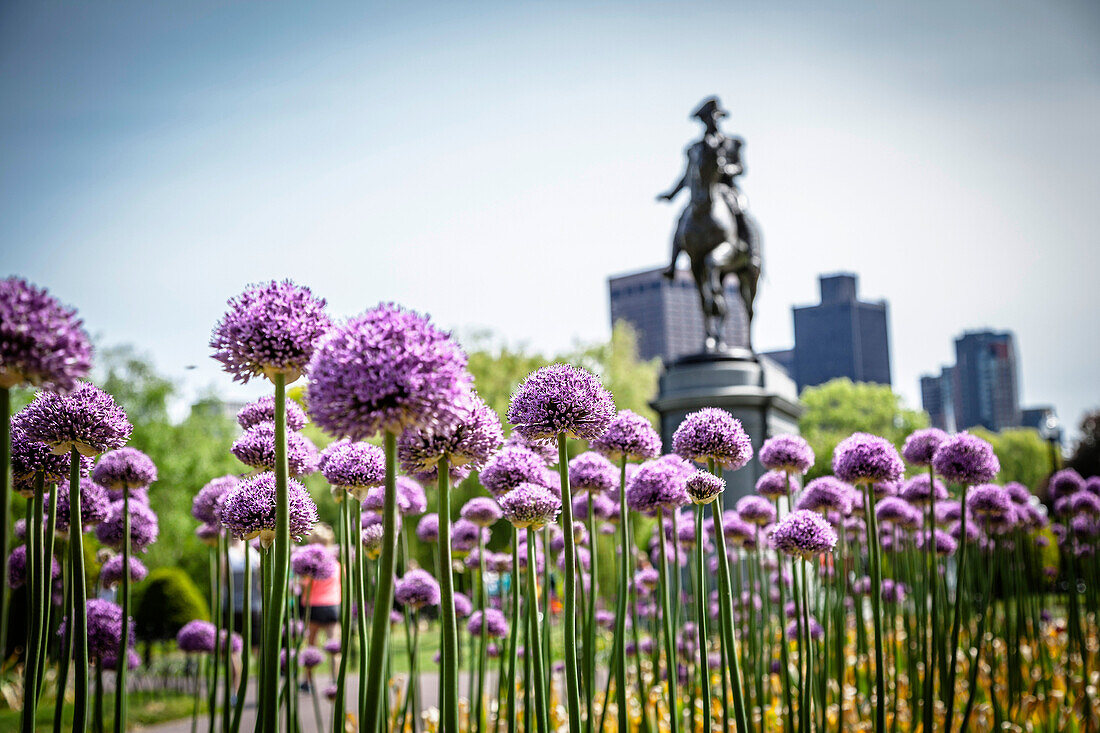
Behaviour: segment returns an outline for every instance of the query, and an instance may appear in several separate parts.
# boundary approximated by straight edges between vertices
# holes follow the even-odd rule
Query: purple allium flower
[[[813,465],[815,457],[812,449],[806,440],[797,435],[787,434],[781,434],[766,440],[762,446],[759,455],[760,462],[766,468],[792,474],[805,474]]]
[[[402,433],[398,442],[398,456],[403,468],[424,481],[435,480],[438,476],[437,465],[441,458],[447,456],[453,479],[458,480],[468,475],[469,469],[479,469],[503,442],[503,432],[497,415],[478,395],[468,391],[454,398],[446,420],[432,425],[411,427]]]
[[[129,498],[131,503],[140,503],[149,506],[148,489],[144,488],[127,489],[127,490],[107,488],[106,490],[110,502],[124,500],[124,491],[129,492]]]
[[[1086,491],[1079,491],[1069,497],[1068,506],[1069,511],[1076,514],[1083,514],[1091,516],[1100,516],[1100,497]]]
[[[846,484],[831,476],[823,476],[809,482],[802,492],[796,505],[796,509],[813,511],[822,514],[836,512],[843,516],[850,514],[852,510],[852,489]]]
[[[933,456],[933,466],[937,474],[950,482],[967,485],[986,483],[992,480],[1000,470],[1000,464],[991,446],[988,442],[966,432],[962,432],[949,438],[940,445]]]
[[[625,489],[627,505],[635,511],[647,514],[655,514],[660,510],[675,510],[691,501],[686,489],[687,476],[682,468],[673,462],[656,459],[642,464],[629,480]]]
[[[122,608],[111,601],[99,599],[92,599],[87,602],[87,641],[89,656],[94,659],[100,660],[109,655],[117,653],[123,630]],[[133,619],[128,624],[132,644],[133,630]]]
[[[341,640],[338,638],[328,638],[323,646],[325,652],[331,655],[338,655],[341,651]]]
[[[1029,504],[1031,495],[1030,490],[1024,485],[1018,482],[1007,482],[1004,487],[1007,492],[1014,503],[1020,506],[1025,506]]]
[[[958,545],[954,539],[948,532],[937,529],[933,531],[932,536],[934,543],[934,552],[940,556],[948,556],[954,554]],[[926,531],[921,533],[918,543],[922,550],[929,539],[929,533]]]
[[[38,288],[24,279],[12,276],[0,281],[0,388],[9,388],[21,385],[35,386],[51,392],[68,391],[90,371],[92,350],[89,340],[75,311],[66,308],[46,290]]]
[[[68,479],[70,471],[72,457],[68,454],[56,454],[44,443],[29,437],[24,428],[26,408],[12,417],[10,435],[11,445],[10,462],[14,489],[21,492],[33,492],[33,483],[36,473],[42,471],[45,483],[49,484]],[[93,458],[80,456],[80,475],[86,475],[91,469]]]
[[[383,519],[381,513],[377,511],[372,510],[370,511],[364,511],[361,515],[361,527],[364,529],[371,526],[383,524]]]
[[[981,484],[971,488],[966,498],[968,508],[976,515],[983,515],[1002,516],[1011,511],[1012,505],[1011,497],[1002,487],[994,484]]]
[[[203,523],[198,526],[195,530],[196,537],[202,542],[212,547],[216,547],[221,533],[221,529],[220,525],[214,525]]]
[[[808,626],[806,630],[812,640],[817,641],[821,639],[824,634],[824,630],[820,623],[812,616],[809,617]],[[786,631],[788,638],[793,638],[798,636],[798,618],[788,624]]]
[[[713,460],[727,469],[738,469],[748,463],[753,454],[751,441],[740,422],[727,411],[717,408],[706,408],[688,414],[673,434],[673,452],[683,458],[703,462]]]
[[[339,569],[339,565],[332,551],[328,548],[319,544],[308,544],[294,551],[292,557],[291,566],[295,575],[313,580],[323,580],[333,577]]]
[[[429,543],[433,543],[438,541],[439,525],[439,518],[437,513],[430,513],[423,516],[418,523],[415,531],[418,539],[422,542]]]
[[[88,382],[80,382],[72,392],[64,395],[40,391],[31,403],[22,411],[22,425],[29,439],[43,442],[55,453],[62,454],[69,453],[74,447],[81,455],[92,456],[124,446],[132,433],[132,426],[125,414],[110,395]]]
[[[647,593],[653,592],[658,586],[660,577],[659,573],[655,568],[648,567],[640,569],[635,573],[634,582],[637,587]]]
[[[928,474],[921,473],[904,482],[899,492],[899,497],[916,506],[924,506],[930,503],[932,496],[932,486],[934,486],[935,500],[939,502],[948,499],[949,495],[944,485],[938,478],[932,483]]]
[[[750,495],[739,498],[735,508],[737,512],[743,520],[759,527],[772,523],[776,520],[776,511],[774,505],[760,496]]]
[[[267,547],[274,541],[276,522],[276,503],[275,474],[266,472],[238,484],[227,492],[222,500],[218,516],[222,525],[238,538],[248,540],[258,536]],[[308,492],[300,482],[290,479],[288,485],[290,536],[300,539],[309,535],[314,524],[318,519],[316,506]]]
[[[503,517],[503,513],[497,502],[488,497],[472,497],[461,509],[461,517],[481,527],[490,527]]]
[[[234,475],[226,475],[211,480],[197,493],[192,502],[192,516],[199,521],[209,525],[219,525],[219,521],[217,512],[222,499],[227,492],[239,485],[240,479]]]
[[[473,610],[473,606],[471,600],[465,594],[456,592],[453,599],[455,608],[456,617],[461,618],[465,618],[469,617]]]
[[[371,559],[377,559],[380,555],[382,550],[384,535],[383,525],[380,523],[363,526],[361,533],[361,538],[364,555]]]
[[[8,576],[8,584],[10,588],[15,589],[25,585],[27,578],[27,545],[17,545],[9,555],[7,564]],[[56,558],[51,558],[51,579],[58,579],[61,574],[61,568]]]
[[[500,498],[500,506],[506,519],[518,529],[530,528],[537,529],[555,521],[562,506],[562,500],[548,488],[532,483],[522,483],[517,486]]]
[[[210,653],[214,651],[217,641],[217,629],[211,622],[196,619],[189,622],[182,627],[177,634],[176,638],[179,649],[186,653]]]
[[[886,577],[882,582],[880,594],[883,601],[888,603],[899,604],[905,602],[907,587],[902,583]]]
[[[468,619],[467,630],[471,635],[478,636],[482,634],[482,625],[484,617],[484,634],[491,638],[505,638],[508,633],[508,623],[502,612],[496,609],[475,610]]]
[[[552,440],[531,440],[516,432],[512,432],[504,441],[503,447],[507,448],[512,447],[523,448],[530,451],[539,457],[548,466],[555,464],[558,459],[558,453],[556,441]]]
[[[324,662],[324,656],[322,651],[313,646],[307,646],[301,649],[299,661],[302,668],[311,669],[318,666]]]
[[[111,557],[101,566],[99,580],[101,585],[109,588],[122,582],[124,567],[123,557],[120,553]],[[138,558],[129,557],[129,567],[130,579],[135,582],[140,582],[148,576],[148,569]]]
[[[808,559],[834,549],[838,539],[836,532],[823,517],[815,512],[804,510],[797,510],[790,513],[776,524],[771,534],[771,540],[776,549],[790,555]]]
[[[159,526],[156,514],[146,505],[139,503],[130,503],[130,541],[132,550],[139,553],[144,551],[156,540],[159,533]],[[110,504],[107,517],[96,526],[96,537],[103,545],[121,551],[125,538],[124,522],[125,518],[124,502],[120,500]]]
[[[250,286],[238,296],[228,301],[228,309],[214,329],[209,345],[215,351],[213,356],[236,381],[246,383],[254,377],[262,375],[272,380],[276,374],[283,373],[287,384],[294,382],[303,374],[321,339],[332,325],[324,310],[326,300],[314,296],[310,290],[287,280],[282,282],[274,281]]]
[[[903,457],[910,465],[926,467],[931,465],[935,452],[949,437],[947,433],[937,428],[928,428],[915,431],[907,437],[902,450]]]
[[[730,510],[723,513],[722,518],[722,530],[725,537],[733,546],[740,547],[752,542],[755,536],[755,531],[754,526],[741,517],[737,511]]]
[[[468,386],[470,378],[466,371],[466,356],[452,338],[432,325],[427,318],[393,304],[382,304],[333,329],[318,349],[310,366],[308,401],[310,415],[317,424],[331,434],[356,440],[365,440],[383,431],[399,434],[408,428],[430,426],[447,415],[445,411]]]
[[[1051,498],[1058,499],[1075,493],[1085,488],[1085,481],[1075,469],[1063,469],[1053,474],[1049,481],[1048,488]]]
[[[759,495],[769,499],[774,500],[788,495],[790,490],[790,485],[788,481],[788,476],[783,471],[773,470],[765,473],[759,478],[755,486],[756,491]]]
[[[129,446],[105,453],[101,456],[92,473],[93,480],[108,489],[117,490],[145,488],[157,480],[157,469],[154,463],[145,453]]]
[[[247,404],[237,413],[237,422],[244,431],[263,422],[275,422],[275,403],[273,395],[265,395],[257,400]],[[301,431],[307,423],[307,417],[303,409],[293,399],[287,399],[285,405],[285,411],[286,427],[288,431]]]
[[[365,499],[369,489],[383,485],[385,481],[385,452],[378,446],[363,442],[338,441],[327,449],[321,470],[324,477],[331,485],[350,491],[360,502]]]
[[[231,451],[241,462],[257,471],[274,471],[276,462],[275,427],[272,422],[261,422],[247,429],[232,446]],[[316,472],[319,462],[319,455],[314,443],[300,433],[290,431],[286,433],[287,445],[287,457],[290,476],[301,476]]]
[[[591,448],[613,461],[617,462],[624,458],[637,461],[654,459],[661,453],[661,438],[648,420],[628,409],[619,411],[609,424],[605,433],[591,442]]]
[[[477,547],[479,540],[483,543],[487,542],[489,538],[488,530],[479,526],[466,518],[461,518],[452,524],[452,550],[461,553],[468,552]]]
[[[612,396],[602,385],[597,376],[583,369],[565,364],[555,364],[539,369],[528,375],[513,394],[507,416],[515,431],[529,440],[546,440],[562,435],[573,439],[593,440],[601,436],[607,429],[616,413]]]
[[[1085,490],[1094,495],[1100,497],[1100,476],[1090,476],[1085,481]]]
[[[878,503],[875,509],[877,519],[881,522],[892,522],[902,527],[909,528],[920,524],[921,518],[920,512],[913,505],[898,497],[887,497]]]
[[[685,488],[688,495],[695,504],[702,505],[708,504],[716,499],[725,489],[725,484],[723,480],[705,471],[697,471],[688,478],[685,484]]]
[[[903,475],[904,465],[895,447],[888,441],[878,436],[857,432],[840,443],[835,449],[833,459],[833,470],[836,477],[847,483],[858,485],[897,481]]]
[[[395,599],[403,605],[414,609],[418,609],[428,606],[438,606],[441,599],[441,593],[439,584],[431,574],[421,569],[414,569],[409,571],[395,583]]]
[[[599,453],[592,451],[588,451],[578,455],[569,462],[569,481],[572,492],[590,492],[596,494],[612,491],[618,488],[619,478],[619,472],[609,460]]]
[[[420,483],[410,478],[403,476],[396,476],[396,482],[397,502],[399,510],[404,516],[414,516],[423,514],[427,509],[427,498],[424,490]]]
[[[607,495],[601,494],[592,495],[577,495],[573,500],[573,511],[575,520],[584,521],[588,520],[588,502],[591,497],[593,512],[596,519],[604,521],[618,521],[618,504]]]
[[[490,458],[478,475],[482,484],[490,493],[499,498],[521,484],[529,483],[549,487],[551,482],[550,473],[544,461],[536,454],[526,448],[506,446]]]
[[[106,490],[88,478],[82,478],[80,483],[81,501],[81,528],[86,531],[107,518],[110,506]],[[63,481],[58,484],[56,489],[58,493],[56,527],[56,532],[68,532],[70,527],[69,499],[70,489],[68,481]]]
[[[115,670],[117,665],[117,649],[113,652],[107,651],[99,660],[99,664],[103,670]],[[140,666],[141,658],[133,648],[127,648],[127,669],[132,670]]]

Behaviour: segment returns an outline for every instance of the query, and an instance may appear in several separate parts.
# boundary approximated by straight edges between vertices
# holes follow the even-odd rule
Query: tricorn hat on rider
[[[712,96],[705,99],[691,116],[694,118],[705,120],[711,117],[723,118],[728,116],[728,112],[722,108],[720,101],[717,97]]]

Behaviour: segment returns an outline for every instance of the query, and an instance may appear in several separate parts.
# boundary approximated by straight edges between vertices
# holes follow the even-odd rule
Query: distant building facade
[[[1021,426],[1023,422],[1019,399],[1017,355],[1014,336],[1010,331],[980,330],[965,333],[955,339],[956,364],[952,367],[944,367],[939,376],[925,376],[921,378],[922,406],[929,415],[933,426],[946,430],[963,430],[978,426],[994,431]]]
[[[609,277],[610,314],[612,326],[620,320],[628,323],[637,331],[639,355],[642,359],[660,358],[666,365],[683,356],[700,353],[703,349],[704,335],[701,307],[693,278],[687,270],[678,270],[673,280],[665,279],[662,268],[648,270]],[[726,284],[726,295],[730,313],[726,321],[723,334],[726,344],[732,347],[745,347],[747,343],[747,318],[735,281]]]
[[[845,376],[853,381],[891,385],[891,371],[888,308],[886,301],[873,302],[860,300],[858,296],[858,277],[851,272],[819,276],[820,303],[816,305],[795,307],[793,311],[795,341],[791,372],[800,390]]]

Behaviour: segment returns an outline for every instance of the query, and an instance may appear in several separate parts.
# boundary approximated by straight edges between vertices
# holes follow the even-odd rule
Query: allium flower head
[[[109,588],[121,583],[125,567],[122,554],[115,554],[101,566],[99,577],[100,585]],[[140,582],[148,576],[148,569],[138,558],[129,557],[129,569],[130,579],[135,582]]]
[[[344,441],[333,447],[326,449],[326,457],[321,468],[324,477],[331,485],[347,490],[361,502],[365,499],[369,490],[383,485],[385,481],[385,457],[383,449],[370,443]]]
[[[454,603],[456,615],[459,618],[464,618],[469,617],[473,609],[472,603],[469,597],[462,593],[454,593]]]
[[[89,656],[94,659],[101,660],[106,656],[117,653],[123,630],[122,608],[111,601],[99,599],[92,599],[87,602],[87,626],[88,636],[87,641]],[[132,642],[134,621],[130,620],[128,631]]]
[[[488,492],[499,498],[521,484],[529,483],[549,487],[551,480],[550,473],[544,461],[536,454],[526,448],[506,446],[491,457],[479,473],[479,479]]]
[[[272,422],[263,422],[255,425],[245,431],[232,446],[231,451],[241,462],[258,472],[267,471],[274,471],[276,462],[275,427]],[[301,476],[311,474],[317,470],[319,462],[319,454],[314,443],[299,432],[286,431],[289,476]]]
[[[776,470],[792,474],[804,474],[813,466],[815,455],[807,441],[799,436],[790,434],[781,434],[766,440],[760,449],[759,460],[764,467],[770,470]]]
[[[364,526],[362,530],[361,537],[364,555],[371,559],[377,559],[380,555],[382,550],[384,537],[384,529],[381,523]]]
[[[247,404],[237,413],[237,421],[241,428],[246,430],[263,422],[275,422],[275,401],[273,395],[265,395],[257,400]],[[287,399],[285,403],[285,409],[286,427],[288,431],[301,431],[307,422],[307,417],[303,409],[293,399]]]
[[[760,496],[750,495],[739,498],[735,508],[737,512],[743,520],[761,527],[776,521],[776,511],[774,505]]]
[[[731,510],[723,513],[721,522],[723,535],[733,546],[740,547],[753,541],[755,537],[755,531],[754,526],[741,517],[737,511]]]
[[[427,318],[392,304],[382,304],[334,328],[318,349],[311,364],[308,397],[308,411],[317,424],[331,434],[356,440],[365,440],[384,430],[398,434],[409,428],[431,426],[445,416],[444,410],[468,387],[470,378],[466,371],[466,356],[452,338],[432,325]]]
[[[929,504],[932,498],[934,489],[934,497],[937,502],[948,499],[949,495],[944,485],[938,478],[932,483],[928,474],[922,473],[906,480],[902,485],[898,496],[913,505],[922,506]]]
[[[833,472],[839,480],[855,485],[872,484],[882,482],[895,482],[903,475],[904,465],[895,447],[888,441],[878,436],[857,432],[841,442],[835,449],[833,459]]]
[[[25,585],[27,578],[27,545],[18,545],[12,551],[8,558],[7,569],[8,573],[7,580],[10,588],[16,589]],[[61,574],[61,568],[56,558],[51,558],[51,579],[58,579]]]
[[[125,414],[110,395],[88,382],[81,382],[70,392],[64,395],[41,391],[21,413],[23,417],[22,425],[29,439],[42,441],[54,452],[60,454],[69,453],[74,447],[81,455],[92,456],[124,446],[132,433],[132,426]]]
[[[503,447],[516,447],[523,448],[530,451],[539,457],[548,466],[555,464],[559,458],[556,441],[552,440],[531,440],[514,431],[505,439]]]
[[[1100,497],[1100,476],[1091,476],[1085,480],[1085,490],[1094,495]]]
[[[459,553],[466,553],[475,549],[478,545],[479,541],[483,544],[488,542],[490,531],[465,518],[461,518],[452,524],[452,549]]]
[[[619,411],[609,424],[605,433],[591,442],[591,448],[616,463],[623,458],[637,461],[654,459],[661,453],[661,438],[648,420],[628,409]]]
[[[276,374],[284,374],[287,385],[294,382],[304,373],[319,341],[332,325],[324,311],[325,300],[314,296],[310,290],[286,280],[249,286],[244,292],[228,301],[228,309],[214,329],[209,345],[214,351],[214,357],[235,380],[246,383],[254,377],[262,375],[273,380]]]
[[[1049,481],[1048,490],[1052,499],[1058,499],[1075,493],[1083,489],[1085,484],[1084,480],[1076,470],[1072,469],[1063,469],[1053,474]]]
[[[531,483],[524,483],[517,486],[500,498],[500,506],[506,519],[519,529],[529,528],[540,529],[544,526],[555,521],[562,507],[562,500],[546,487]]]
[[[599,494],[618,488],[619,478],[619,472],[611,462],[598,452],[588,451],[578,455],[569,462],[569,481],[572,492],[588,492]]]
[[[313,580],[323,580],[333,577],[339,569],[339,565],[332,551],[323,545],[317,544],[307,544],[292,553],[291,567],[295,575]]]
[[[1020,506],[1024,506],[1030,504],[1031,493],[1028,487],[1018,482],[1007,482],[1004,487],[1007,492],[1014,503]]]
[[[496,501],[488,497],[473,497],[461,508],[461,517],[481,527],[489,527],[502,518],[503,514]]]
[[[583,369],[564,364],[553,364],[529,374],[513,395],[506,418],[517,432],[530,440],[544,440],[563,435],[573,439],[593,440],[601,436],[607,429],[616,413],[612,396],[602,385],[597,376]]]
[[[1005,489],[995,484],[983,484],[971,487],[966,498],[968,509],[977,515],[1003,516],[1012,510],[1012,502],[1011,498]]]
[[[903,499],[896,497],[887,497],[878,503],[875,509],[877,519],[881,522],[891,522],[901,527],[909,529],[919,527],[922,517],[920,511]]]
[[[934,552],[940,556],[948,556],[953,555],[957,547],[957,543],[953,537],[948,533],[938,529],[934,529],[932,536],[934,543]],[[929,540],[929,533],[926,531],[921,534],[919,544],[922,549]]]
[[[1083,490],[1074,494],[1069,497],[1068,506],[1070,512],[1076,514],[1082,514],[1092,516],[1100,516],[1100,498],[1089,492]]]
[[[813,511],[824,515],[830,512],[835,512],[843,516],[849,515],[852,510],[852,491],[850,487],[833,476],[823,476],[809,482],[801,494],[796,505],[796,509]]]
[[[23,279],[13,276],[0,281],[0,388],[29,385],[53,392],[72,390],[78,380],[86,376],[91,366],[92,347],[74,310],[67,309],[44,289],[40,289]]]
[[[398,456],[405,471],[416,475],[423,480],[431,480],[438,476],[437,468],[439,460],[446,456],[451,469],[480,469],[503,441],[503,433],[497,414],[480,397],[469,390],[457,395],[447,410],[447,419],[431,425],[410,427],[402,433],[398,442]]]
[[[635,511],[647,514],[655,514],[661,510],[675,510],[691,501],[686,489],[687,476],[681,468],[671,462],[656,459],[642,464],[629,480],[625,489],[627,505]]]
[[[694,503],[700,505],[708,504],[715,500],[725,489],[724,481],[711,473],[704,471],[697,471],[688,478],[685,485],[686,492]]]
[[[504,638],[508,633],[508,623],[502,612],[491,608],[483,611],[478,609],[471,614],[467,623],[467,629],[470,634],[476,636],[481,636],[484,618],[484,634],[491,638]]]
[[[222,500],[218,516],[222,525],[239,539],[248,540],[258,536],[266,546],[274,541],[276,522],[276,505],[275,474],[266,472],[240,483],[226,493]],[[298,540],[309,535],[314,524],[318,519],[316,505],[304,486],[296,480],[288,480],[290,535]]]
[[[433,513],[423,515],[416,526],[416,536],[421,542],[430,543],[438,542],[439,522],[438,514]]]
[[[216,478],[208,482],[195,496],[192,503],[192,516],[199,521],[209,525],[219,525],[217,511],[221,501],[227,491],[235,487],[240,483],[240,479],[232,474]]]
[[[776,549],[786,554],[808,559],[833,550],[838,540],[836,532],[824,518],[815,512],[804,510],[797,510],[790,513],[777,523],[771,534],[771,540]]]
[[[727,411],[717,408],[706,408],[688,414],[673,435],[673,452],[685,459],[703,462],[713,460],[727,469],[738,469],[748,463],[753,454],[751,441],[740,422]]]
[[[210,653],[214,651],[217,641],[217,631],[213,623],[202,620],[192,620],[184,625],[177,634],[176,638],[179,649],[186,653]]]
[[[424,490],[420,483],[410,478],[403,476],[396,476],[396,487],[398,508],[402,515],[409,516],[415,516],[423,514],[427,509],[427,498]]]
[[[992,480],[1000,470],[1000,464],[991,446],[988,442],[966,432],[962,432],[949,438],[941,444],[934,454],[932,465],[937,473],[949,482],[967,485],[986,483]]]
[[[108,489],[117,490],[145,488],[157,480],[157,468],[151,459],[142,451],[129,447],[125,447],[105,453],[101,456],[92,473],[93,480]]]
[[[907,437],[902,450],[903,457],[910,465],[926,467],[931,465],[935,452],[943,442],[949,439],[947,433],[937,428],[928,428],[915,431]]]
[[[755,488],[758,495],[773,500],[789,495],[790,487],[787,474],[778,470],[772,470],[765,473],[758,479]]]
[[[158,538],[159,530],[157,515],[146,505],[131,501],[130,508],[130,537],[131,547],[134,552],[143,552]],[[111,502],[106,518],[96,526],[96,537],[103,545],[121,551],[125,539],[124,522],[125,518],[124,501]]]
[[[110,504],[106,490],[88,478],[82,478],[80,484],[81,512],[81,525],[83,530],[88,530],[107,518],[109,512]],[[68,481],[63,481],[58,484],[56,489],[58,493],[56,527],[57,532],[68,532],[70,527],[70,487]]]
[[[420,609],[426,606],[438,606],[441,599],[441,593],[439,584],[431,574],[421,569],[408,570],[396,583],[394,593],[398,603],[413,609]]]
[[[10,434],[11,446],[10,461],[14,489],[23,493],[33,492],[34,477],[40,470],[47,485],[69,478],[71,464],[71,456],[67,454],[56,454],[44,443],[29,437],[23,427],[25,409],[12,417]],[[91,469],[93,458],[80,456],[80,475],[87,475]]]
[[[313,646],[306,646],[301,651],[299,661],[300,665],[305,669],[311,669],[320,665],[324,660],[324,655],[322,651]]]

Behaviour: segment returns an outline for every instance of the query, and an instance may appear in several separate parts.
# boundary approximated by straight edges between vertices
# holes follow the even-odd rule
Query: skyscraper
[[[621,320],[631,323],[638,335],[639,356],[643,359],[661,358],[665,364],[670,364],[680,357],[701,352],[705,343],[701,309],[694,281],[687,270],[678,270],[674,279],[670,281],[664,277],[662,268],[609,277],[610,312],[612,325]],[[725,324],[723,334],[726,345],[733,347],[744,347],[747,342],[747,317],[740,299],[736,282],[729,281],[725,289],[730,312]]]
[[[854,381],[891,385],[888,307],[885,301],[871,302],[858,299],[858,278],[853,272],[819,276],[821,301],[818,305],[795,307],[793,311],[795,344],[793,358],[793,376],[801,389],[823,383],[835,378],[846,377]]]
[[[939,376],[929,375],[921,377],[922,407],[929,414],[933,426],[948,430],[963,430],[978,426],[997,431],[1007,428],[1020,426],[1022,418],[1019,402],[1016,349],[1012,332],[984,330],[965,333],[955,339],[956,363],[953,367],[944,367]]]

